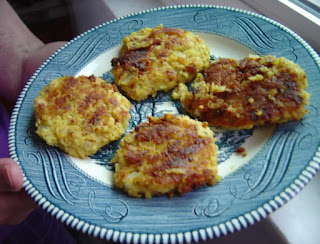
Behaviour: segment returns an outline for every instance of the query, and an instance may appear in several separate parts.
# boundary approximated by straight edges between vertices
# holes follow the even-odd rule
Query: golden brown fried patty
[[[63,77],[52,80],[50,84],[45,87],[34,101],[34,111],[36,120],[37,134],[42,138],[50,145],[59,147],[72,156],[83,158],[87,156],[95,153],[98,149],[112,141],[118,139],[125,131],[130,117],[129,112],[131,104],[124,96],[119,93],[116,86],[92,75],[91,77],[80,76],[76,78],[72,77]]]
[[[133,131],[121,139],[120,147],[111,161],[115,164],[114,185],[118,188],[122,189],[131,196],[149,198],[153,195],[162,195],[167,194],[172,197],[175,193],[181,195],[203,185],[214,185],[219,179],[217,172],[217,147],[214,140],[212,131],[207,127],[207,123],[204,123],[191,119],[187,116],[175,116],[171,114],[166,114],[161,118],[149,117],[149,122],[145,122],[141,124]]]
[[[146,98],[150,95],[155,96],[158,91],[168,91],[175,87],[179,82],[186,83],[194,79],[197,73],[208,67],[210,58],[209,49],[202,39],[198,36],[190,32],[185,31],[181,29],[165,28],[161,25],[154,28],[145,28],[131,34],[123,39],[123,45],[121,51],[121,56],[112,60],[113,69],[111,71],[114,76],[116,84],[120,86],[133,100],[142,100]]]
[[[189,91],[185,85],[180,85],[172,94],[173,98],[180,99],[188,113],[204,121],[208,121],[210,125],[228,128],[250,128],[256,125],[261,125],[269,123],[282,123],[291,120],[300,120],[307,112],[305,105],[309,105],[309,94],[305,90],[307,87],[307,80],[304,71],[296,64],[282,57],[278,58],[270,55],[261,57],[254,55],[248,57],[238,61],[230,58],[222,58],[212,63],[205,73],[205,79],[200,73],[193,84],[193,91]]]

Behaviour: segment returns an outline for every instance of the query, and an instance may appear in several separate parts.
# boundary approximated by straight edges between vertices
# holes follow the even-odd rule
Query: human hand
[[[21,223],[36,207],[37,205],[23,189],[23,175],[21,169],[15,161],[9,158],[0,158],[0,225],[5,224],[13,225]],[[19,79],[19,84],[24,84],[25,82],[47,57],[64,44],[64,42],[57,42],[39,46],[35,51],[24,58],[24,62],[19,64],[21,66],[17,66],[17,69],[22,69],[23,77]],[[8,94],[9,98],[15,98],[22,88],[22,86],[18,86],[15,93]],[[6,85],[5,80],[0,79],[0,84]],[[6,81],[10,82],[13,80],[8,80]],[[14,99],[10,100],[14,103]],[[6,89],[2,90],[6,92]]]
[[[0,0],[0,102],[4,102],[4,105],[10,110],[14,104],[20,92],[25,84],[38,67],[53,53],[66,42],[57,42],[45,44],[40,40],[28,29],[15,12],[7,1]],[[36,208],[36,204],[23,189],[23,175],[21,170],[17,163],[11,159],[7,158],[0,158],[0,225],[5,224],[19,224]]]
[[[9,158],[1,158],[0,161],[0,221],[0,225],[5,224],[13,225],[21,223],[37,206],[37,205],[23,189],[23,177],[22,172],[20,168],[16,162]]]
[[[3,0],[0,0],[0,97],[5,101],[8,106],[12,107],[25,84],[40,65],[53,53],[66,42],[56,42],[45,44],[34,35],[21,20],[14,10],[13,10],[8,2]]]

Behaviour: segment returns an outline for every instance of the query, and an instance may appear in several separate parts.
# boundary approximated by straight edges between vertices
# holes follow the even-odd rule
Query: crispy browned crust
[[[34,102],[34,111],[36,120],[37,134],[42,138],[50,145],[59,147],[72,156],[83,158],[96,152],[98,149],[112,141],[118,139],[124,133],[130,118],[129,111],[131,105],[127,98],[120,94],[116,86],[106,82],[100,78],[93,76],[88,77],[84,76],[75,77],[69,76],[62,77],[55,79],[41,91],[39,95]]]
[[[255,56],[250,56],[241,60],[236,60],[228,58],[222,58],[212,63],[205,73],[205,79],[199,76],[194,85],[192,93],[184,90],[184,94],[179,95],[183,104],[188,112],[204,121],[208,121],[210,125],[228,128],[250,128],[256,125],[260,125],[272,123],[282,123],[291,120],[298,120],[302,118],[307,111],[305,105],[309,104],[309,95],[305,90],[307,86],[307,81],[305,73],[299,66],[284,58],[278,58],[270,55],[261,57]]]
[[[149,117],[149,122],[141,123],[135,130],[124,137],[120,143],[120,147],[112,161],[115,165],[114,183],[116,187],[120,188],[127,192],[130,196],[137,197],[144,197],[148,198],[154,195],[161,195],[166,194],[170,196],[177,194],[181,195],[201,186],[215,184],[219,179],[217,172],[217,146],[215,145],[212,131],[207,127],[206,123],[195,121],[186,116],[175,116],[171,114],[167,114],[161,118]]]
[[[161,25],[154,28],[145,28],[131,34],[123,39],[123,47],[122,45],[120,56],[112,59],[111,63],[113,68],[111,71],[115,79],[115,83],[121,87],[124,92],[130,97],[135,100],[141,100],[145,99],[149,96],[155,96],[158,91],[168,91],[172,89],[180,82],[185,83],[189,82],[194,79],[197,73],[208,67],[210,58],[209,49],[202,39],[190,32],[185,31],[181,29],[165,28]]]

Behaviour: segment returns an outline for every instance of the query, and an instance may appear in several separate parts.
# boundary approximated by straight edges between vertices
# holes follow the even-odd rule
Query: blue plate
[[[19,163],[23,171],[25,189],[42,208],[66,224],[78,230],[103,239],[131,243],[180,243],[207,240],[234,232],[257,222],[284,204],[301,190],[319,169],[319,127],[320,85],[319,58],[314,50],[302,39],[292,31],[274,21],[262,16],[238,9],[225,7],[196,5],[198,6],[177,6],[148,10],[111,21],[96,27],[78,36],[52,55],[34,74],[23,90],[16,104],[12,117],[9,134],[9,144],[11,157]],[[251,53],[260,55],[269,54],[286,57],[298,64],[305,70],[309,83],[308,91],[312,94],[308,113],[302,121],[285,123],[279,126],[260,127],[250,130],[224,131],[213,128],[219,149],[219,173],[223,178],[216,186],[200,188],[181,197],[155,197],[149,200],[130,198],[125,194],[112,188],[112,168],[109,162],[118,146],[118,141],[111,143],[92,156],[82,160],[68,156],[57,148],[50,147],[35,134],[33,107],[33,101],[40,91],[54,78],[65,75],[97,75],[113,83],[110,60],[118,54],[123,37],[144,27],[155,27],[162,23],[166,27],[178,27],[194,32],[204,38],[209,47],[213,59],[220,57],[242,58]],[[160,116],[166,112],[184,113],[180,103],[170,98],[170,93],[159,93],[155,98],[132,103],[129,131],[144,120],[149,115]],[[246,148],[247,156],[243,157],[234,151],[240,146]]]

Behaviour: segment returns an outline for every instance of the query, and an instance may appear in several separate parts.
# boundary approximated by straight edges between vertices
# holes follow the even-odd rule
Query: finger
[[[29,51],[27,56],[24,61],[23,66],[23,78],[24,82],[28,81],[29,79],[32,75],[46,59],[50,57],[53,53],[63,46],[66,42],[61,41],[59,42],[54,42],[43,45],[34,50]]]
[[[21,170],[18,164],[13,160],[9,158],[1,158],[0,161],[0,192],[16,192],[21,190],[23,186],[23,175]]]
[[[2,224],[6,224],[13,225],[20,224],[37,206],[37,205],[24,190],[22,190],[18,192],[12,192],[0,193],[0,225]]]

